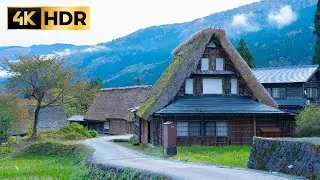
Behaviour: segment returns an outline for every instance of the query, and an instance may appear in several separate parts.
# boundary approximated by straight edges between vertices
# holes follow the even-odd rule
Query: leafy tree
[[[240,39],[238,47],[236,48],[239,53],[247,63],[248,64],[250,68],[255,68],[256,66],[254,58],[249,49],[244,39]]]
[[[36,106],[34,114],[33,128],[32,133],[32,137],[36,137],[38,120],[40,110],[46,107],[53,105],[61,104],[64,96],[68,93],[72,84],[75,79],[76,71],[69,68],[64,67],[63,59],[55,57],[33,56],[20,56],[17,61],[11,62],[5,58],[2,62],[1,67],[9,72],[10,76],[8,79],[8,88],[14,93],[20,96],[28,94],[36,100]]]
[[[92,88],[96,88],[101,89],[103,88],[103,80],[100,78],[98,78],[92,81],[90,81],[90,84]]]
[[[314,23],[314,27],[315,29],[313,33],[315,34],[317,39],[316,42],[314,50],[313,63],[314,64],[320,64],[320,0],[319,0],[317,6],[316,13],[315,11]]]
[[[297,117],[296,128],[296,132],[298,136],[303,137],[312,137],[316,136],[319,137],[320,135],[320,106],[318,105],[313,105],[305,108]]]
[[[101,89],[101,85],[100,83],[96,83],[81,81],[83,82],[79,82],[72,86],[72,90],[71,91],[68,95],[64,97],[64,109],[68,117],[69,116],[77,114],[83,115],[85,114],[92,103],[95,97],[97,92]]]
[[[30,117],[29,116],[27,111],[24,107],[24,104],[14,97],[14,96],[7,94],[3,95],[0,95],[0,142],[2,142],[6,141],[9,135],[9,131],[13,129],[15,130],[20,124],[25,124],[24,121],[28,121]]]

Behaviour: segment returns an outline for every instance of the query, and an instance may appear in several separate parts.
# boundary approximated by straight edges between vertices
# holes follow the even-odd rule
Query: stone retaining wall
[[[320,179],[320,138],[277,138],[273,139],[267,138],[254,138],[254,142],[253,142],[249,160],[248,165],[249,168],[267,171],[281,172],[283,173],[307,177],[311,179]]]

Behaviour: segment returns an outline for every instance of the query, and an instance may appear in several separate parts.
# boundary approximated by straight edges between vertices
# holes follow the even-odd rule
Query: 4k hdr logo
[[[24,29],[47,30],[90,30],[90,7],[8,7],[8,29]]]

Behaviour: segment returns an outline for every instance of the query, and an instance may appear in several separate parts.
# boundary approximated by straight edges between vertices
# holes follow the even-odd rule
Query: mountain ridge
[[[13,60],[17,54],[12,52],[24,51],[26,55],[45,54],[68,56],[68,65],[83,69],[89,77],[101,77],[104,81],[105,87],[123,86],[134,85],[136,76],[140,78],[143,84],[153,84],[170,62],[172,58],[171,51],[178,45],[185,40],[191,35],[204,28],[213,27],[218,27],[226,29],[231,42],[236,46],[240,37],[244,38],[247,42],[256,60],[258,67],[293,65],[310,64],[311,62],[315,38],[312,33],[316,0],[297,0],[293,2],[289,0],[264,0],[229,10],[212,14],[189,22],[153,26],[139,30],[123,37],[118,38],[106,43],[98,43],[97,45],[83,46],[77,46],[69,44],[47,45],[40,45],[28,47],[20,49],[16,46],[7,48],[0,47],[0,57],[8,57]],[[281,11],[281,7],[290,6],[292,12],[297,14],[297,19],[291,23],[280,28],[275,24],[270,24],[270,16],[274,14],[275,18]],[[236,16],[246,19],[244,26],[235,26],[233,22]]]

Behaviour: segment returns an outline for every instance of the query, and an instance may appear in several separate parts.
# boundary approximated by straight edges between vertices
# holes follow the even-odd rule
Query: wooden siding
[[[289,99],[297,99],[304,98],[304,92],[303,88],[304,84],[302,83],[276,83],[272,84],[264,84],[262,85],[266,88],[285,88],[286,90],[286,98]]]
[[[219,117],[209,116],[178,116],[176,117],[153,117],[150,126],[151,139],[150,141],[153,145],[158,146],[162,146],[162,130],[163,132],[162,125],[165,122],[170,121],[175,123],[179,121],[196,121],[201,123],[201,129],[200,136],[194,137],[177,137],[177,141],[178,145],[240,145],[244,145],[251,144],[256,130],[256,136],[263,136],[259,128],[270,127],[276,127],[280,128],[281,132],[281,136],[286,137],[293,136],[293,127],[294,119],[291,117],[279,118],[275,116],[273,117],[263,117],[259,116],[254,119],[254,116],[236,117],[231,117],[223,116]],[[229,125],[228,132],[228,137],[213,137],[205,136],[204,123],[210,121],[227,121]],[[149,138],[145,137],[144,136],[145,142]],[[145,136],[148,134],[143,134]],[[253,120],[256,119],[256,122]],[[253,125],[256,124],[256,127]]]

